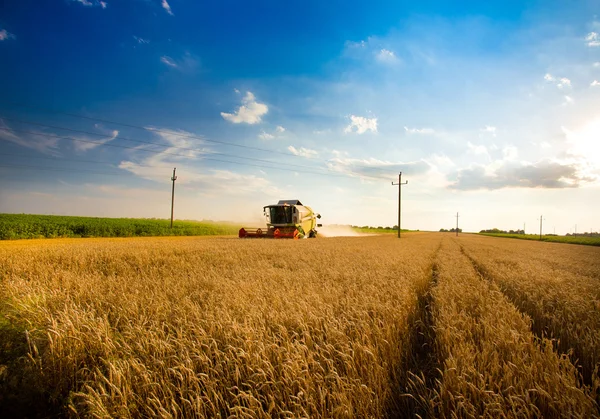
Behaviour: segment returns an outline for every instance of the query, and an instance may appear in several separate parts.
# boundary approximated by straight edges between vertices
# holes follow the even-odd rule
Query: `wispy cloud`
[[[149,126],[144,128],[155,135],[163,145],[159,146],[150,146],[142,145],[133,151],[134,156],[138,162],[128,160],[122,161],[119,165],[120,168],[131,172],[142,178],[159,181],[164,180],[162,174],[156,171],[156,166],[173,167],[186,167],[189,169],[192,162],[204,155],[210,153],[210,150],[202,147],[204,143],[200,137],[188,131],[153,127]],[[142,150],[152,150],[151,154]]]
[[[59,139],[42,132],[35,132],[23,134],[14,131],[0,118],[0,140],[11,142],[20,146],[35,150],[42,153],[55,156],[59,156],[60,154],[58,149],[59,143]]]
[[[345,128],[344,133],[350,133],[354,132],[357,134],[363,134],[369,131],[376,133],[378,132],[377,123],[377,118],[368,118],[360,116],[350,115],[349,117],[351,121],[349,125]]]
[[[150,42],[150,41],[140,37],[138,37],[134,35],[133,37],[135,41],[139,44],[149,44]]]
[[[565,95],[564,98],[565,101],[561,104],[564,106],[566,106],[574,104],[574,100],[571,96]]]
[[[585,39],[587,46],[592,47],[596,47],[600,46],[600,37],[598,33],[596,32],[592,32],[588,33]]]
[[[172,58],[168,56],[162,56],[160,59],[160,61],[170,67],[177,68],[178,66]]]
[[[296,147],[289,145],[288,149],[291,153],[295,155],[304,157],[309,158],[318,156],[318,152],[315,150],[310,149],[302,147],[298,148],[294,148]]]
[[[260,139],[265,140],[270,140],[275,138],[275,135],[267,133],[268,132],[262,131],[261,132],[258,136]]]
[[[595,80],[589,85],[592,87],[596,87],[600,86],[600,82],[596,80]]]
[[[391,174],[401,171],[405,174],[414,176],[421,175],[429,171],[431,167],[429,163],[423,160],[408,162],[404,162],[396,163],[375,158],[361,159],[338,156],[328,160],[327,165],[330,170],[348,175],[348,176],[361,178],[365,180],[376,178],[377,179],[390,179]]]
[[[258,137],[259,138],[263,140],[270,140],[278,138],[282,138],[285,136],[281,135],[287,130],[282,126],[276,126],[275,130],[270,133],[264,130],[262,130]]]
[[[395,64],[399,62],[400,61],[399,59],[393,51],[383,48],[378,51],[375,56],[377,61],[387,64]]]
[[[415,134],[434,134],[435,130],[431,128],[410,128],[405,126],[404,129],[406,133],[410,135]]]
[[[70,1],[79,3],[84,6],[88,7],[92,7],[96,6],[97,7],[101,7],[102,9],[106,9],[108,5],[107,3],[103,1],[93,0],[72,0]]]
[[[160,61],[164,64],[171,68],[176,69],[183,73],[194,73],[197,69],[199,65],[199,60],[196,56],[189,52],[185,52],[183,55],[178,58],[174,58],[170,56],[165,55],[161,56]]]
[[[166,1],[168,0],[162,0],[162,1],[161,5],[166,12],[170,15],[172,16],[174,15],[168,2]]]
[[[117,138],[119,131],[117,130],[111,130],[113,131],[105,130],[100,124],[95,124],[94,128],[100,132],[106,135],[106,137],[102,138],[83,136],[72,136],[73,139],[78,140],[74,142],[74,148],[78,151],[83,152],[94,149],[113,140]]]
[[[496,133],[497,129],[495,126],[486,126],[480,130],[480,132],[489,134],[493,136],[494,137],[496,137]]]
[[[16,39],[16,37],[14,34],[10,33],[4,29],[0,30],[0,41],[3,41],[11,39]]]
[[[221,116],[226,120],[236,124],[241,123],[254,124],[262,122],[262,116],[268,113],[268,107],[266,104],[257,102],[253,92],[248,91],[242,100],[242,105],[233,113],[229,113],[221,112]]]

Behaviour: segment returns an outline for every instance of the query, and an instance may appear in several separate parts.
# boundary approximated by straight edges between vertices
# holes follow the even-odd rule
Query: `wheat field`
[[[600,249],[467,235],[457,237],[436,233],[406,233],[401,240],[390,236],[347,237],[294,241],[191,237],[111,239],[65,239],[0,242],[0,413],[22,416],[109,417],[287,418],[482,417],[598,417],[598,355],[600,322]]]

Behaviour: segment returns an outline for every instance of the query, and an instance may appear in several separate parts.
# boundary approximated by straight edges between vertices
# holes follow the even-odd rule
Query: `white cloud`
[[[275,136],[264,131],[262,131],[258,136],[260,139],[265,140],[270,140],[275,138]]]
[[[595,62],[591,65],[596,68],[600,68],[600,62]]]
[[[369,130],[374,133],[377,133],[377,118],[368,118],[354,115],[350,115],[351,123],[345,128],[344,132],[347,133],[355,132],[358,134],[362,134]]]
[[[496,137],[496,133],[497,129],[495,126],[487,126],[486,124],[485,128],[481,129],[480,131],[484,133],[488,133],[492,135],[494,137]]]
[[[94,0],[95,1],[87,0],[70,0],[79,3],[84,6],[89,7],[98,6],[102,8],[102,9],[106,9],[108,5],[106,2],[102,1]]]
[[[138,37],[134,35],[133,37],[135,41],[140,44],[149,44],[150,42],[150,41],[140,37]]]
[[[96,148],[113,140],[117,138],[119,131],[117,130],[113,130],[111,131],[103,129],[99,124],[94,125],[97,130],[106,135],[106,137],[100,139],[96,137],[82,136],[70,136],[75,140],[73,144],[76,151],[81,151],[81,152],[90,150]]]
[[[339,156],[328,160],[327,165],[330,170],[345,174],[352,177],[357,177],[364,180],[373,179],[385,179],[387,180],[394,179],[400,171],[404,174],[416,176],[421,175],[429,171],[431,167],[429,163],[424,160],[402,163],[395,163],[374,158],[360,159]]]
[[[190,73],[195,71],[198,66],[199,62],[198,58],[189,52],[185,52],[181,58],[175,59],[169,56],[161,56],[160,61],[169,67],[174,68],[184,73]]]
[[[571,87],[571,80],[565,77],[562,77],[558,78],[554,76],[549,73],[546,73],[543,79],[549,82],[553,82],[557,87],[561,89],[567,87]]]
[[[410,135],[415,134],[434,134],[435,130],[431,128],[409,128],[405,126],[404,128],[406,133]]]
[[[280,138],[282,137],[281,133],[282,134],[287,130],[282,126],[276,126],[275,130],[273,133],[269,133],[263,130],[261,132],[258,136],[260,139],[265,140],[271,140],[276,138]]]
[[[562,77],[557,85],[557,87],[561,88],[566,87],[571,87],[571,83],[570,79],[563,77],[563,79]]]
[[[8,32],[4,29],[0,30],[0,41],[4,41],[10,39],[16,39],[16,37],[15,35]]]
[[[394,52],[387,49],[382,49],[376,53],[376,57],[377,61],[382,62],[380,63],[393,64],[398,63],[399,61],[398,57],[396,56]]]
[[[241,123],[254,124],[259,123],[262,121],[261,117],[268,113],[268,106],[265,104],[257,102],[253,93],[248,91],[242,100],[242,104],[233,114],[229,113],[221,112],[221,116],[226,120],[233,123]]]
[[[345,45],[347,49],[362,49],[366,47],[367,45],[367,41],[363,40],[362,40],[358,42],[348,41],[346,41]]]
[[[594,80],[590,85],[591,87],[595,87],[600,86],[600,82],[599,82],[596,80]]]
[[[510,161],[495,162],[489,167],[478,165],[474,165],[466,169],[459,170],[452,176],[457,179],[448,187],[452,189],[467,190],[476,190],[480,189],[495,190],[505,188],[575,188],[583,184],[594,182],[595,178],[586,175],[581,171],[582,167],[575,163],[559,162],[547,159],[535,163]]]
[[[467,143],[468,151],[469,153],[477,155],[489,155],[488,151],[486,147],[482,145],[477,145],[473,144],[470,142]]]
[[[571,97],[566,95],[564,96],[565,102],[563,102],[563,106],[570,105],[574,103],[574,99]]]
[[[309,158],[318,156],[318,152],[314,150],[301,147],[297,149],[293,146],[289,146],[288,149],[291,153],[295,155],[304,157]]]
[[[179,67],[178,66],[171,57],[166,56],[162,56],[160,59],[160,61],[168,66],[175,68]]]
[[[162,0],[162,2],[161,4],[163,8],[168,14],[173,16],[173,14],[170,6],[167,0]]]
[[[198,159],[203,155],[210,153],[210,150],[201,147],[204,143],[200,137],[192,133],[182,130],[176,130],[152,127],[144,127],[148,131],[152,133],[160,139],[164,146],[152,146],[142,145],[132,152],[140,163],[126,160],[119,163],[119,168],[126,170],[140,177],[150,180],[159,181],[164,181],[164,174],[156,170],[157,166],[162,166],[166,168],[173,167],[181,168],[190,170],[191,166],[190,162]],[[143,151],[145,150],[150,150],[153,152]],[[186,180],[190,180],[189,175]]]
[[[587,45],[591,47],[596,47],[600,46],[600,37],[598,33],[596,32],[589,32],[585,39],[587,41]]]
[[[516,160],[518,156],[518,149],[514,146],[508,146],[503,148],[503,155],[505,160]]]

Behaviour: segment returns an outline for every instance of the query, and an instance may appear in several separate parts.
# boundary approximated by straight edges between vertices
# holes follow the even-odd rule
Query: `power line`
[[[0,127],[0,131],[15,132],[24,133],[46,137],[64,139],[79,142],[94,144],[101,146],[129,149],[148,152],[158,154],[163,154],[190,158],[188,155],[152,150],[141,148],[109,143],[96,142],[51,134],[39,133],[28,131],[4,128]],[[256,164],[217,159],[201,156],[200,159],[210,161],[241,165],[276,170],[294,172],[334,177],[346,177],[348,175],[309,171],[268,166]],[[373,176],[365,175],[360,175],[374,178]],[[156,166],[147,166],[151,168]]]
[[[52,171],[76,172],[85,173],[107,175],[122,176],[122,173],[115,173],[94,171],[82,169],[61,168],[27,165],[22,165],[18,164],[16,165],[0,164],[0,167],[9,168],[25,168],[33,170]]]
[[[99,137],[108,137],[108,135],[100,133],[57,126],[22,120],[21,119],[6,117],[2,117],[1,119],[48,128],[68,131],[82,134],[98,136]],[[202,149],[198,148],[185,147],[158,143],[136,139],[121,136],[117,136],[114,138],[132,142],[169,148],[199,152],[206,152]],[[311,169],[311,166],[274,162],[273,161],[236,155],[227,153],[213,152],[208,153],[214,155],[219,155],[236,158],[275,164],[284,164],[287,166],[291,166]],[[381,168],[372,168],[376,170]]]
[[[14,102],[4,102],[15,106],[19,106],[27,108],[34,109],[57,114],[104,123],[122,126],[151,132],[167,134],[184,138],[196,139],[208,142],[224,145],[243,148],[289,156],[299,158],[307,158],[302,156],[292,153],[257,147],[243,145],[229,142],[207,139],[199,136],[173,133],[172,131],[167,131],[153,128],[149,128],[137,125],[81,115],[37,106]],[[390,170],[376,167],[361,165],[356,165],[356,166],[371,170],[377,170],[389,172]],[[319,159],[314,159],[326,162],[328,160]]]

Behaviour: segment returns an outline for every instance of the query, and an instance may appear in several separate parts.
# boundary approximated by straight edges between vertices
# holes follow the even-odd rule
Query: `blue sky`
[[[410,183],[403,188],[403,227],[434,230],[453,227],[456,212],[465,231],[494,228],[535,230],[541,213],[546,220],[545,232],[599,231],[597,212],[600,202],[600,1],[459,2],[279,2],[200,2],[189,0],[24,0],[1,2],[0,15],[0,212],[168,218],[170,211],[171,168],[177,167],[175,218],[227,220],[261,223],[262,205],[296,197],[322,214],[324,223],[395,225],[398,189],[390,184],[401,170]]]

